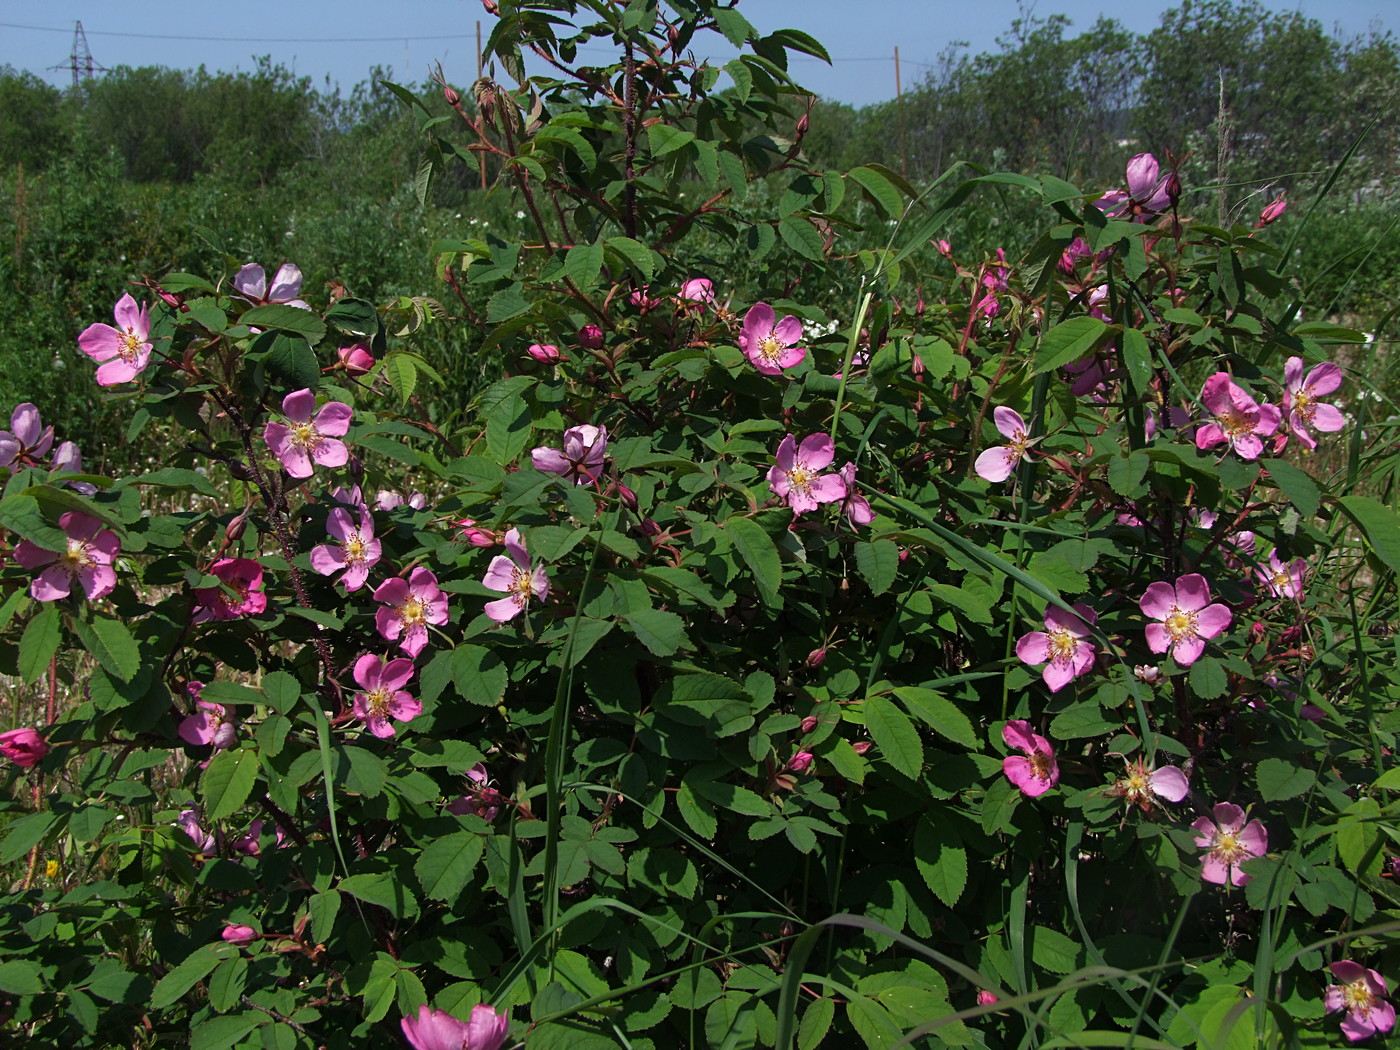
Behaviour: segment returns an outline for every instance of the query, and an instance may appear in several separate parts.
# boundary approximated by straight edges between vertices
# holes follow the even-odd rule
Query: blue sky
[[[397,80],[422,81],[435,61],[441,61],[450,81],[466,86],[475,77],[475,23],[489,33],[490,20],[477,0],[408,0],[391,6],[380,0],[298,0],[272,5],[186,0],[51,0],[43,4],[0,0],[0,63],[32,71],[59,85],[72,81],[68,67],[75,21],[82,20],[92,55],[100,66],[130,65],[205,66],[212,70],[251,69],[254,55],[266,54],[320,84],[328,76],[348,89],[375,65],[388,66]],[[906,87],[921,78],[951,41],[966,41],[974,52],[994,50],[996,37],[1006,33],[1022,6],[1011,0],[742,0],[740,8],[759,29],[800,28],[821,40],[835,60],[831,68],[816,60],[800,60],[793,68],[805,85],[824,96],[862,106],[894,96],[895,88],[894,47],[900,47],[901,81]],[[1376,28],[1400,33],[1400,3],[1395,0],[1265,0],[1270,9],[1301,12],[1346,37]],[[1064,13],[1073,23],[1071,34],[1088,30],[1101,14],[1116,18],[1132,31],[1145,33],[1157,26],[1162,12],[1180,5],[1162,0],[1113,5],[1097,0],[1041,0],[1025,7],[1039,17]],[[712,58],[733,57],[717,36]]]

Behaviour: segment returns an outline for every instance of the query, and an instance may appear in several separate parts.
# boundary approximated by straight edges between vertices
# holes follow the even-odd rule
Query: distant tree
[[[26,171],[38,171],[48,166],[69,146],[69,121],[60,91],[30,72],[15,70],[11,65],[0,66],[0,164],[7,168],[22,164]]]

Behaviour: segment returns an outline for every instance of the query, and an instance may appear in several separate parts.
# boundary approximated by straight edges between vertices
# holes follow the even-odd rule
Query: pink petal
[[[810,470],[817,471],[824,469],[831,463],[834,457],[834,444],[831,437],[825,434],[815,434],[804,439],[801,444],[799,454],[800,460],[805,463]]]
[[[1246,815],[1244,810],[1232,803],[1222,802],[1214,805],[1212,811],[1212,818],[1222,832],[1238,836],[1244,824]]]
[[[779,370],[791,368],[803,361],[806,356],[806,349],[798,347],[787,347],[779,356],[776,362]]]
[[[802,324],[797,318],[791,315],[785,315],[773,329],[773,333],[784,346],[792,346],[801,340],[803,333]]]
[[[353,418],[353,410],[349,405],[339,402],[332,401],[325,404],[316,415],[315,426],[318,432],[329,437],[342,437],[347,433]]]
[[[1050,658],[1048,641],[1048,635],[1043,632],[1030,632],[1019,639],[1016,645],[1016,653],[1019,659],[1028,664],[1037,664],[1045,662]]]
[[[379,674],[378,683],[379,687],[392,692],[399,691],[413,678],[415,671],[413,661],[402,658],[396,658],[385,664]]]
[[[409,592],[409,583],[400,577],[393,577],[380,585],[373,594],[373,598],[377,601],[384,602],[396,607],[404,602]]]
[[[1324,362],[1315,366],[1308,374],[1304,385],[1314,397],[1323,396],[1333,393],[1341,386],[1343,379],[1342,372],[1336,364],[1329,362]],[[1301,360],[1298,367],[1301,372]]]
[[[1008,746],[1016,748],[1030,754],[1037,750],[1049,752],[1051,748],[1047,740],[1032,731],[1029,721],[1018,719],[1008,721],[1002,730],[1003,740]]]
[[[1213,847],[1215,834],[1217,830],[1215,823],[1208,817],[1203,816],[1192,822],[1191,827],[1197,831],[1194,841],[1196,846],[1203,848]]]
[[[114,589],[116,581],[115,571],[108,565],[98,564],[81,569],[78,574],[78,580],[83,587],[88,599],[95,600],[104,597]]]
[[[46,550],[27,540],[21,540],[16,546],[13,552],[13,557],[23,568],[36,569],[54,562],[58,557],[57,553]]]
[[[1237,840],[1252,856],[1261,857],[1267,853],[1267,833],[1261,822],[1256,819],[1248,822],[1237,835]]]
[[[840,501],[845,499],[847,492],[845,483],[837,474],[827,474],[812,478],[810,486],[813,500],[818,504]]]
[[[397,613],[395,608],[387,607],[382,607],[375,613],[376,627],[382,637],[391,641],[399,638],[403,628],[403,624]]]
[[[993,409],[993,419],[998,430],[1003,436],[1013,440],[1019,435],[1024,436],[1028,433],[1028,429],[1022,417],[1016,411],[1004,406],[998,406]]]
[[[400,648],[412,658],[416,658],[428,642],[428,634],[426,626],[420,623],[410,626],[400,642]]]
[[[390,702],[389,707],[390,714],[396,719],[402,721],[410,721],[420,715],[422,711],[422,705],[420,701],[403,692],[398,692]]]
[[[287,303],[296,297],[299,291],[303,280],[303,276],[299,268],[290,263],[284,263],[278,270],[274,277],[272,287],[268,296],[269,302]]]
[[[1153,620],[1165,620],[1177,603],[1176,589],[1166,582],[1158,581],[1149,585],[1139,604],[1144,615]]]
[[[1177,581],[1175,589],[1176,605],[1184,611],[1198,611],[1203,609],[1210,603],[1210,594],[1207,582],[1201,574],[1194,573],[1180,577]]]
[[[95,373],[95,381],[102,386],[120,385],[132,381],[146,365],[139,354],[131,364],[119,359],[110,361],[100,366]]]
[[[545,570],[542,566],[535,568],[531,574],[532,592],[533,596],[541,601],[545,600],[548,596],[550,589],[549,581]]]
[[[251,263],[242,267],[233,279],[233,284],[236,290],[249,299],[259,300],[263,299],[266,287],[266,279],[265,272],[259,264]]]
[[[1065,630],[1077,637],[1087,637],[1089,633],[1087,625],[1096,622],[1096,613],[1083,603],[1076,603],[1074,607],[1077,613],[1071,613],[1056,606],[1048,606],[1045,613],[1045,622],[1048,628]]]
[[[1220,444],[1228,440],[1225,434],[1218,424],[1212,422],[1204,425],[1197,430],[1195,437],[1196,446],[1200,449],[1207,449]]]
[[[1158,796],[1173,802],[1180,802],[1189,793],[1189,783],[1184,773],[1178,767],[1166,766],[1155,769],[1149,777],[1149,788]]]
[[[348,461],[348,450],[344,442],[333,439],[324,439],[315,445],[311,451],[311,457],[319,464],[326,467],[337,467],[345,465]]]
[[[572,463],[560,450],[544,447],[533,449],[531,456],[534,468],[542,472],[556,474],[561,476],[569,474],[572,469]]]
[[[283,400],[282,406],[285,415],[294,422],[301,423],[311,422],[311,415],[315,405],[315,395],[308,387],[288,394]]]
[[[1221,604],[1213,604],[1198,612],[1197,625],[1197,632],[1202,638],[1210,639],[1215,637],[1228,628],[1232,620],[1232,614],[1228,607]]]
[[[1386,1001],[1382,1000],[1372,1004],[1369,1019],[1375,1030],[1382,1033],[1391,1031],[1395,1023],[1395,1011],[1393,1005]]]
[[[1264,447],[1262,440],[1257,434],[1250,433],[1241,435],[1235,438],[1232,444],[1234,450],[1243,460],[1255,460],[1263,453]]]
[[[1170,636],[1164,624],[1153,622],[1145,626],[1146,639],[1150,650],[1155,653],[1166,653],[1171,645]]]
[[[1030,794],[1031,788],[1038,780],[1033,773],[1030,760],[1022,756],[1009,756],[1004,759],[1003,766],[1004,775],[1017,787],[1025,793]]]
[[[489,618],[498,623],[505,623],[522,612],[524,607],[516,601],[515,597],[507,597],[486,603],[483,610]]]
[[[1053,693],[1071,682],[1075,676],[1075,671],[1070,665],[1060,661],[1052,661],[1045,666],[1042,674],[1043,680]]]
[[[483,585],[490,589],[500,591],[509,591],[513,585],[517,568],[512,559],[504,555],[495,555],[489,565],[487,572],[482,581]]]
[[[742,334],[747,340],[747,346],[754,349],[758,340],[768,335],[774,331],[775,312],[769,304],[760,302],[753,305],[746,314],[742,326]]]
[[[1017,458],[1008,447],[998,446],[983,451],[975,460],[974,469],[978,476],[989,482],[1000,482],[1006,480],[1012,474]]]
[[[30,590],[31,596],[40,601],[51,601],[67,597],[71,592],[73,578],[60,566],[54,565],[46,570],[38,577],[31,582]]]
[[[1208,379],[1203,387],[1200,399],[1213,416],[1225,416],[1235,407],[1234,392],[1238,390],[1228,373],[1217,372]],[[1201,440],[1198,434],[1198,446]]]
[[[1202,879],[1208,883],[1224,885],[1229,877],[1229,869],[1215,854],[1207,853],[1203,859],[1202,868]]]
[[[277,422],[270,422],[265,425],[264,432],[264,440],[274,455],[281,459],[285,451],[289,448],[290,429],[287,425]]]
[[[387,739],[395,736],[395,730],[391,721],[377,716],[371,716],[366,719],[366,723],[372,734],[381,739]]]
[[[1320,404],[1314,405],[1314,413],[1311,423],[1317,430],[1330,433],[1342,430],[1347,424],[1346,416],[1332,404]]]
[[[1301,357],[1293,356],[1288,358],[1285,364],[1284,375],[1285,388],[1290,394],[1299,390],[1303,387],[1303,361]]]
[[[1188,636],[1177,641],[1172,650],[1172,656],[1180,666],[1186,667],[1192,664],[1203,654],[1205,646],[1204,642],[1200,637]]]
[[[780,444],[775,454],[777,468],[784,472],[791,470],[796,460],[796,442],[794,436],[788,433]]]

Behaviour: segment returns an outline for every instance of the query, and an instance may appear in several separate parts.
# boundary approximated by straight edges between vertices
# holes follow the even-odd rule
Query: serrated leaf
[[[0,991],[15,995],[35,995],[43,992],[44,986],[41,968],[31,960],[13,960],[0,964]]]
[[[895,695],[902,701],[909,712],[942,736],[971,750],[978,750],[979,742],[972,723],[959,707],[941,694],[933,690],[920,687],[899,687],[894,690]]]
[[[246,1036],[269,1020],[264,1012],[251,1010],[242,1013],[219,1015],[203,1022],[193,1029],[190,1040],[190,1050],[227,1050],[241,1043]]]
[[[1312,769],[1294,760],[1271,757],[1261,760],[1256,772],[1256,778],[1262,800],[1267,802],[1278,801],[1295,797],[1304,793],[1317,779]]]
[[[1036,352],[1033,373],[1037,375],[1088,357],[1110,339],[1115,330],[1096,317],[1081,315],[1060,323],[1049,330],[1042,339]]]
[[[67,550],[67,534],[62,530],[52,525],[44,519],[33,499],[24,493],[0,499],[0,525],[48,551],[62,552]]]
[[[238,947],[226,944],[200,945],[157,983],[152,993],[150,1007],[158,1010],[172,1005],[188,992],[223,960],[238,954]]]
[[[668,611],[653,609],[637,609],[624,617],[640,641],[656,656],[669,656],[688,644],[684,629],[684,621],[676,614]]]
[[[340,891],[367,903],[382,907],[401,919],[419,914],[419,907],[416,897],[404,882],[387,874],[378,872],[357,874],[342,880],[336,888]]]
[[[772,815],[772,808],[770,804],[753,791],[721,781],[695,779],[688,780],[696,794],[709,800],[720,807],[745,816],[767,818]]]
[[[309,342],[300,335],[278,332],[274,337],[263,359],[268,372],[288,387],[318,389],[320,382],[320,364]],[[298,314],[305,311],[292,310]]]
[[[1228,688],[1228,679],[1225,669],[1215,657],[1204,656],[1198,659],[1190,668],[1189,679],[1193,692],[1202,699],[1213,699],[1224,695]]]
[[[204,495],[218,497],[222,495],[204,474],[192,469],[178,468],[163,468],[134,478],[127,484],[140,485],[150,485],[179,490],[191,489]]]
[[[251,308],[239,317],[239,324],[266,329],[274,329],[296,334],[314,347],[324,336],[326,329],[325,323],[312,311],[282,304],[269,304]]]
[[[756,522],[744,517],[731,517],[723,525],[736,549],[752,573],[760,596],[766,606],[776,608],[781,606],[779,591],[782,576],[781,565],[777,549],[771,538]]]
[[[1120,455],[1109,461],[1108,476],[1109,485],[1115,493],[1127,497],[1133,496],[1139,491],[1151,459],[1140,449],[1125,455]]]
[[[379,317],[374,305],[364,300],[352,297],[346,297],[338,300],[326,311],[325,320],[343,334],[358,339],[370,339],[379,332]]]
[[[31,849],[45,838],[53,826],[60,821],[60,815],[46,809],[19,818],[8,825],[7,832],[0,848],[0,864],[9,864],[28,853]]]
[[[433,842],[423,850],[415,864],[414,870],[424,893],[430,898],[450,902],[460,895],[484,853],[484,842],[481,836],[472,832],[464,831],[448,835]]]
[[[640,242],[630,237],[617,236],[608,238],[604,242],[605,246],[621,255],[625,264],[634,268],[647,280],[651,280],[655,273],[656,262],[652,251]]]
[[[1312,517],[1318,512],[1321,502],[1321,494],[1317,485],[1309,475],[1289,462],[1279,459],[1270,459],[1268,463],[1268,471],[1270,476],[1290,501],[1304,517]]]
[[[73,624],[74,630],[85,647],[99,662],[106,671],[123,682],[131,681],[140,668],[140,651],[129,630],[119,621],[102,617],[94,617],[90,624],[76,618]]]
[[[824,259],[824,243],[821,235],[810,221],[789,215],[778,223],[778,232],[783,241],[796,253],[812,261],[819,262]]]
[[[923,747],[917,730],[906,714],[884,697],[868,697],[864,704],[865,724],[885,760],[898,771],[911,779],[917,779],[923,763]]]
[[[936,823],[931,817],[925,817],[916,828],[914,843],[915,863],[926,884],[938,899],[949,907],[955,906],[966,887],[968,875],[967,853],[955,829],[948,823]]]
[[[869,585],[873,595],[879,595],[889,590],[897,577],[899,562],[899,547],[893,540],[881,539],[870,542],[860,542],[855,545],[855,556],[858,569]]]
[[[1383,859],[1382,836],[1378,821],[1381,814],[1379,804],[1368,796],[1355,800],[1343,813],[1336,834],[1336,844],[1338,855],[1347,869],[1357,874],[1378,875],[1381,868]]]
[[[1137,329],[1125,329],[1122,334],[1120,342],[1124,362],[1132,388],[1139,397],[1145,397],[1150,393],[1153,370],[1151,352],[1145,334]]]
[[[406,405],[412,396],[417,384],[418,372],[411,355],[391,354],[384,359],[382,369],[383,374],[399,398],[401,406]]]
[[[903,206],[900,195],[891,182],[881,174],[868,167],[862,166],[851,169],[848,176],[866,190],[888,218],[897,218],[902,214]]]
[[[201,790],[204,800],[204,818],[212,822],[231,816],[245,804],[256,782],[259,769],[258,757],[254,751],[240,748],[219,751],[210,760],[201,778]]]
[[[1369,497],[1351,495],[1340,497],[1337,501],[1362,531],[1376,554],[1393,572],[1400,574],[1400,518],[1389,508]]]
[[[565,262],[565,271],[568,277],[585,290],[590,289],[598,282],[604,259],[604,248],[602,244],[576,244],[567,251]]]
[[[493,707],[503,699],[508,680],[508,671],[500,657],[486,647],[471,645],[460,645],[452,653],[452,672],[458,693],[470,703]]]
[[[60,643],[62,635],[62,620],[58,607],[47,602],[26,626],[19,645],[19,671],[21,679],[27,684],[34,682],[44,675]]]

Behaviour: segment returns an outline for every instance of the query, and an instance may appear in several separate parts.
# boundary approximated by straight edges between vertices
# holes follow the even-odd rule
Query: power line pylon
[[[74,89],[80,88],[83,81],[92,77],[94,70],[100,70],[104,67],[97,66],[90,51],[81,21],[76,21],[70,58],[70,67],[72,72]]]

